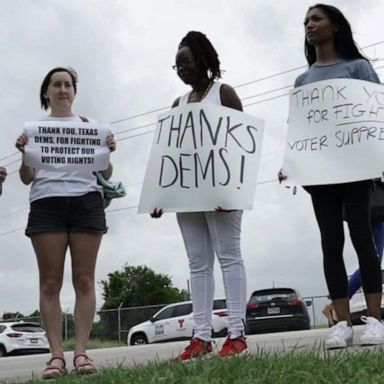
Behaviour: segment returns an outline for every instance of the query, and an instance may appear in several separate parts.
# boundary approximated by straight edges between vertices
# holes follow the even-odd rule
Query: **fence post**
[[[121,343],[121,316],[120,314],[123,303],[124,302],[121,302],[118,308],[118,341],[120,345]]]
[[[65,312],[63,313],[64,319],[64,340],[66,343],[68,336],[68,330],[67,317],[67,313]]]
[[[315,308],[314,298],[313,297],[311,298],[312,302],[312,309],[313,319],[314,325],[313,323],[313,328],[316,328],[316,323]]]

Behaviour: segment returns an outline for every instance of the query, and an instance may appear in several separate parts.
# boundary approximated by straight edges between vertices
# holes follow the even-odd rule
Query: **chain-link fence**
[[[167,304],[162,305],[144,306],[125,308],[120,307],[115,309],[97,311],[96,317],[92,327],[91,338],[105,340],[113,340],[123,344],[127,343],[127,336],[130,328],[135,325],[150,319],[153,315]],[[303,300],[308,303],[308,310],[311,320],[311,327],[315,328],[328,326],[327,321],[321,311],[325,304],[329,303],[329,298],[325,295],[317,296],[304,297]],[[63,313],[63,339],[66,341],[74,337],[74,318],[73,313]],[[31,321],[41,323],[41,318],[37,316],[35,317],[17,317],[13,319],[2,319],[3,322],[20,321]]]

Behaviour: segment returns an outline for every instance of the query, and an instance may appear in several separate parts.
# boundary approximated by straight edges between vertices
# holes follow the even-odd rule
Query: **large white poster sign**
[[[264,121],[236,110],[208,103],[191,103],[174,108],[159,116],[146,173],[138,210],[139,213],[151,212],[156,207],[168,212],[173,211],[183,212],[192,211],[212,211],[218,206],[228,209],[252,209],[262,144]]]
[[[313,83],[290,90],[290,107],[287,140],[284,157],[283,171],[288,176],[286,183],[302,185],[330,184],[348,182],[381,177],[384,170],[384,89],[383,85],[355,79],[334,79]]]
[[[106,143],[106,137],[111,131],[110,126],[106,124],[88,122],[42,121],[25,122],[24,132],[28,138],[28,143],[25,148],[25,164],[34,168],[58,171],[95,171],[107,169],[109,163],[110,153]]]

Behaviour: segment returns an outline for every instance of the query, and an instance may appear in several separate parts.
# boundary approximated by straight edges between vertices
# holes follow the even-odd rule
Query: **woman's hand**
[[[5,181],[7,174],[6,168],[1,166],[0,167],[0,185]]]
[[[287,179],[287,174],[286,176],[283,172],[283,169],[280,169],[277,176],[278,176],[279,183],[281,184],[282,181]]]
[[[280,185],[282,181],[287,179],[287,175],[284,174],[282,169],[280,169],[278,173],[278,178]],[[295,185],[292,190],[293,195],[296,195],[297,189],[297,188]],[[288,189],[291,187],[286,185],[285,187]]]
[[[222,213],[226,213],[234,211],[232,210],[225,209],[220,206],[218,206],[215,208],[215,212]]]
[[[28,141],[28,140],[27,136],[23,133],[17,139],[15,145],[18,150],[23,153],[25,152],[25,145],[27,145]]]
[[[114,138],[114,136],[111,132],[107,137],[107,145],[110,151],[112,152],[116,150],[116,142]]]
[[[158,209],[156,207],[150,215],[153,218],[160,218],[162,216],[163,212],[162,208]]]

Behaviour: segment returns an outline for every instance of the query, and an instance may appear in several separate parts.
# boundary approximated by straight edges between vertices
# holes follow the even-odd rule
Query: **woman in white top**
[[[212,352],[211,329],[213,300],[214,296],[214,279],[213,266],[216,253],[222,272],[228,310],[228,337],[219,353],[220,358],[245,352],[247,346],[244,335],[244,324],[246,305],[246,276],[240,248],[240,238],[242,214],[241,210],[228,211],[220,207],[212,207],[212,211],[204,212],[193,212],[177,213],[177,219],[184,241],[190,265],[194,323],[194,334],[190,343],[175,360],[186,360]],[[173,67],[182,81],[192,87],[192,91],[183,96],[176,99],[173,108],[183,103],[198,102],[208,102],[217,104],[242,111],[242,104],[234,89],[231,86],[214,81],[221,77],[220,63],[217,52],[205,35],[200,32],[191,31],[181,41],[176,57],[176,63]],[[155,209],[151,217],[160,217],[163,209]]]
[[[76,296],[75,309],[75,333],[74,368],[77,373],[96,373],[96,368],[85,352],[95,312],[95,283],[94,279],[96,259],[102,236],[107,230],[103,205],[102,190],[92,172],[55,172],[31,168],[24,163],[24,148],[28,141],[26,135],[22,134],[17,139],[16,146],[23,154],[22,164],[19,171],[22,182],[27,185],[32,183],[30,194],[30,211],[26,233],[31,239],[38,262],[40,285],[40,311],[49,342],[52,356],[43,373],[43,378],[48,379],[67,373],[62,346],[62,315],[60,301],[60,295],[63,279],[65,255],[69,247],[72,263],[72,278]],[[84,121],[72,113],[72,106],[77,90],[77,74],[71,69],[58,67],[51,70],[45,77],[41,85],[40,96],[41,105],[44,110],[50,109],[51,113],[41,120]],[[116,144],[113,135],[109,134],[107,138],[107,144],[110,150],[114,152]],[[109,179],[113,171],[110,163],[108,168],[102,172],[105,178]]]

